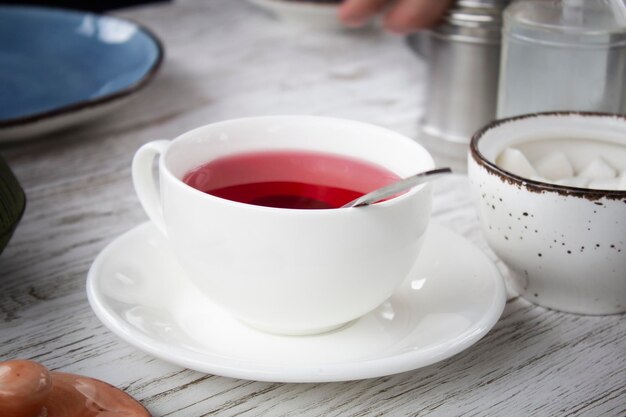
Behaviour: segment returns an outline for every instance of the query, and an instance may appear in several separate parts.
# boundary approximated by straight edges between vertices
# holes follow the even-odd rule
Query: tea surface
[[[371,191],[400,179],[396,174],[378,165],[357,159],[326,153],[299,151],[264,151],[238,154],[212,160],[186,173],[183,182],[205,193],[238,202],[268,207],[298,209],[322,209],[337,208]]]

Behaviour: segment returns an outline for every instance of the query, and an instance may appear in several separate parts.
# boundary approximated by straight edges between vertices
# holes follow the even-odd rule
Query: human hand
[[[376,15],[384,12],[383,24],[386,30],[399,34],[404,34],[434,25],[439,20],[450,4],[452,0],[345,0],[342,4],[339,11],[339,19],[348,27],[359,27],[364,25]]]

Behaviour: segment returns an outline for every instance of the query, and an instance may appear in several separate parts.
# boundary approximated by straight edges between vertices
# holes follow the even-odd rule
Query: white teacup
[[[380,127],[354,121],[310,116],[269,116],[225,121],[197,128],[171,141],[162,140],[147,143],[138,150],[133,161],[132,173],[137,194],[148,216],[167,237],[180,264],[198,288],[220,306],[244,322],[263,330],[285,334],[305,334],[322,332],[338,327],[367,313],[385,301],[410,272],[416,260],[430,216],[432,196],[430,186],[423,185],[397,197],[368,207],[310,210],[271,208],[230,201],[201,192],[181,181],[187,172],[215,158],[247,152],[274,150],[292,150],[329,153],[358,159],[379,165],[402,177],[435,167],[427,151],[411,139]],[[160,187],[156,185],[152,168],[153,158],[158,155]]]

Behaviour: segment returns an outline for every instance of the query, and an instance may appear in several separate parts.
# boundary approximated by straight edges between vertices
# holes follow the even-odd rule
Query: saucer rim
[[[86,287],[89,304],[104,326],[127,343],[166,362],[201,372],[227,377],[258,381],[292,383],[310,383],[348,381],[379,377],[410,371],[431,365],[454,356],[477,342],[490,331],[499,319],[506,304],[506,293],[502,276],[493,262],[470,240],[431,220],[426,233],[450,234],[476,250],[483,258],[480,262],[488,265],[491,272],[488,277],[494,288],[494,295],[489,306],[485,307],[485,312],[472,326],[453,338],[428,348],[364,360],[333,362],[324,365],[295,367],[251,360],[244,360],[226,357],[210,352],[199,352],[169,345],[134,329],[125,321],[119,319],[105,307],[105,302],[96,289],[97,276],[101,266],[115,245],[144,233],[146,229],[155,227],[149,220],[114,238],[98,255],[90,267],[87,277]]]

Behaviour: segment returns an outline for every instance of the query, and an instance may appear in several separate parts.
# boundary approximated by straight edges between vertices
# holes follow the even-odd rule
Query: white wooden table
[[[545,415],[626,416],[626,323],[623,316],[589,317],[553,312],[512,296],[498,325],[475,346],[441,363],[398,375],[361,381],[321,384],[284,384],[243,381],[199,373],[160,361],[122,342],[100,323],[87,304],[85,289],[86,272],[98,252],[115,237],[146,219],[132,188],[129,169],[132,154],[142,143],[159,138],[172,138],[200,124],[247,115],[298,113],[347,117],[378,124],[414,137],[423,107],[424,65],[409,51],[402,39],[376,31],[327,33],[285,27],[243,1],[221,0],[176,1],[117,13],[149,26],[164,40],[167,56],[158,78],[125,109],[89,125],[35,141],[0,149],[27,191],[27,211],[11,243],[0,258],[0,359],[27,358],[39,361],[51,369],[79,373],[100,378],[127,391],[145,404],[155,416],[247,415],[324,416],[347,415]],[[463,175],[438,182],[433,217],[488,250],[481,236]]]

